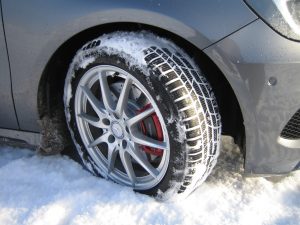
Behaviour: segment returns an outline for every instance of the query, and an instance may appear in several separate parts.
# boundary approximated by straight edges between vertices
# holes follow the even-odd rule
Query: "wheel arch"
[[[225,76],[212,60],[199,48],[184,38],[176,34],[161,28],[145,24],[121,22],[122,23],[110,23],[89,28],[78,33],[68,39],[54,52],[43,71],[39,84],[38,91],[38,111],[41,122],[45,117],[48,121],[54,118],[61,123],[55,128],[61,130],[61,135],[64,139],[68,137],[68,132],[67,127],[63,124],[64,120],[63,90],[65,77],[69,66],[77,50],[81,48],[86,42],[98,37],[102,34],[117,31],[130,31],[147,30],[171,40],[177,45],[182,48],[194,59],[206,76],[213,89],[217,99],[222,119],[222,134],[233,136],[236,142],[242,147],[244,142],[245,132],[243,121],[243,116],[237,99],[230,85]],[[48,122],[42,123],[42,134],[47,133],[48,126]]]

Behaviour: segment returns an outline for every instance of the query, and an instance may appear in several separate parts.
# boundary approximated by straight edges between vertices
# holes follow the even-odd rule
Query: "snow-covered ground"
[[[0,147],[0,224],[104,224],[217,224],[283,224],[300,224],[300,171],[295,172],[281,179],[271,181],[263,178],[243,178],[242,173],[242,159],[237,148],[229,137],[223,137],[223,149],[217,166],[209,179],[188,198],[184,201],[172,203],[160,203],[149,197],[133,192],[129,189],[95,177],[81,168],[81,166],[65,156],[52,156],[48,157],[37,155],[30,150],[7,147]]]

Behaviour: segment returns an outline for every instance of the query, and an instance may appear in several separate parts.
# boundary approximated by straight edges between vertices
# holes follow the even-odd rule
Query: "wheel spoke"
[[[115,162],[117,156],[118,150],[116,147],[117,146],[110,146],[109,144],[108,151],[108,174],[112,172],[114,168]]]
[[[131,137],[132,141],[138,144],[154,148],[163,149],[163,150],[167,148],[167,146],[166,142],[162,141],[159,141],[149,137],[143,134],[136,129],[132,132],[131,133]]]
[[[103,134],[92,142],[93,143],[90,143],[88,147],[91,148],[96,146],[101,143],[105,143],[105,142],[107,143],[108,142],[108,138],[110,134],[111,133],[107,132]]]
[[[89,115],[85,113],[80,113],[82,114],[78,114],[78,118],[79,117],[85,121],[86,122],[95,127],[100,128],[106,128],[107,126],[103,124],[99,118]]]
[[[128,147],[128,152],[137,162],[138,163],[153,177],[155,178],[157,177],[159,173],[150,163],[147,159],[145,159],[142,153],[138,147],[138,146],[133,147],[130,143]]]
[[[103,105],[95,96],[88,87],[84,86],[81,86],[81,88],[83,92],[87,98],[92,107],[97,114],[100,118],[104,116],[105,115],[105,111]]]
[[[140,113],[133,117],[128,120],[127,119],[127,124],[129,127],[129,129],[134,125],[141,121],[142,120],[146,118],[155,112],[154,108],[152,107]]]
[[[104,106],[106,110],[111,112],[114,111],[114,103],[112,99],[111,92],[111,91],[108,84],[107,80],[106,71],[103,71],[100,75],[99,73],[99,78],[101,90],[101,93],[102,97]]]
[[[131,182],[133,187],[134,187],[136,180],[135,172],[134,171],[132,166],[132,162],[129,154],[125,151],[119,151],[119,153],[123,166],[124,167],[129,178]]]
[[[131,79],[127,77],[124,83],[124,85],[121,92],[117,103],[116,110],[115,110],[117,115],[121,117],[125,108],[128,104],[128,98],[131,88],[132,84],[132,80]]]

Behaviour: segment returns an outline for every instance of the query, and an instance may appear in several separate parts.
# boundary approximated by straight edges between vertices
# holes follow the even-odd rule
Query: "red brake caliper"
[[[143,134],[152,138],[159,141],[163,141],[163,133],[161,125],[158,117],[155,112],[148,117],[143,120],[140,124]],[[163,151],[162,149],[154,148],[147,146],[141,146],[143,151],[152,155],[158,156],[162,156],[163,155]],[[150,108],[151,106],[151,104],[149,103],[139,110],[138,109],[137,113],[141,113]]]

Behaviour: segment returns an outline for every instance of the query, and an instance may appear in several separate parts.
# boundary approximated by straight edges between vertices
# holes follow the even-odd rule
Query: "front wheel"
[[[147,32],[136,33],[116,32],[101,37],[86,44],[82,49],[78,51],[70,66],[65,85],[65,110],[68,124],[74,143],[83,163],[93,174],[101,176],[120,184],[132,187],[135,190],[164,199],[176,196],[178,194],[186,195],[203,182],[215,164],[219,152],[220,138],[220,118],[216,102],[210,87],[205,78],[186,54],[169,41],[157,37]]]

